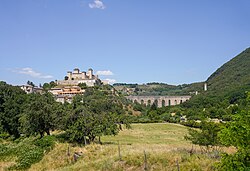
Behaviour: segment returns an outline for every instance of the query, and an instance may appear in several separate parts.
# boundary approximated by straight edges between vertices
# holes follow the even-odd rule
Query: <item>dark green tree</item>
[[[27,83],[29,85],[33,86],[34,88],[35,84],[33,82],[28,80]]]
[[[20,117],[21,127],[21,131],[27,135],[34,135],[39,134],[42,138],[46,132],[49,136],[50,134],[50,130],[54,129],[55,127],[54,123],[55,119],[55,115],[53,111],[55,101],[52,95],[48,93],[44,93],[46,94],[30,94],[29,97],[29,101],[25,108],[24,112],[21,118]]]
[[[54,81],[49,82],[51,83],[44,83],[42,87],[43,87],[44,90],[48,90],[57,86],[56,82]]]
[[[78,86],[82,89],[86,89],[87,87],[86,83],[79,83]]]
[[[8,134],[12,135],[16,138],[20,137],[20,133],[18,129],[20,125],[19,121],[18,121],[21,116],[22,110],[23,110],[23,106],[25,102],[26,96],[25,92],[23,91],[18,87],[9,85],[4,82],[0,82],[0,124],[3,132],[4,131],[8,133]]]

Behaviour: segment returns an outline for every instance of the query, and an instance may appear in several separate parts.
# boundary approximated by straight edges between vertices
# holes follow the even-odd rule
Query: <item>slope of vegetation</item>
[[[197,90],[198,92],[202,91],[204,83],[202,82],[189,84],[175,85],[171,85],[163,83],[157,83],[153,82],[155,83],[149,83],[140,85],[138,84],[130,84],[118,83],[114,84],[114,88],[125,95],[130,95],[149,96],[160,96],[183,95],[187,95],[194,94]]]
[[[209,87],[209,91],[212,91],[218,93],[225,93],[227,92],[235,89],[248,88],[250,87],[250,48],[249,48],[244,51],[232,59],[214,72],[207,80],[208,85]]]
[[[250,91],[250,48],[248,48],[230,61],[226,63],[215,72],[207,79],[208,89],[206,92],[202,91],[200,95],[194,96],[186,103],[182,105],[187,112],[193,116],[199,114],[197,115],[213,118],[220,118],[224,120],[230,120],[234,114],[236,114],[239,110],[244,108],[246,104],[246,92]]]

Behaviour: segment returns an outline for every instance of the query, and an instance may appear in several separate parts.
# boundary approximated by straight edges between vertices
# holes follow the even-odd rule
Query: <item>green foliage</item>
[[[23,105],[25,101],[26,97],[26,94],[18,87],[9,85],[4,82],[0,82],[0,129],[1,133],[6,133],[6,132],[11,135],[14,135],[15,138],[18,138],[20,135],[18,128],[20,125],[19,121],[18,121],[21,115],[23,109]]]
[[[40,139],[28,138],[22,139],[18,139],[14,142],[9,142],[4,144],[0,144],[0,161],[3,161],[12,158],[16,160],[16,164],[11,166],[9,169],[12,170],[22,170],[27,169],[33,164],[40,161],[43,157],[45,153],[46,152],[50,151],[54,146],[55,142],[55,138],[50,136],[46,136]]]
[[[216,118],[222,118],[227,120],[231,120],[231,114],[236,114],[239,110],[245,106],[246,91],[250,91],[250,75],[249,77],[250,69],[250,48],[248,48],[215,71],[207,80],[208,87],[208,91],[205,92],[200,90],[200,94],[192,97],[189,101],[182,104],[183,107],[189,110],[191,108],[197,111],[206,108],[208,111],[199,114],[207,117]],[[232,107],[232,111],[226,109],[232,104],[237,106]],[[191,115],[196,115],[197,112]],[[240,109],[235,109],[238,107]]]
[[[73,100],[71,112],[69,113],[67,121],[66,131],[71,141],[75,141],[81,144],[86,136],[89,142],[94,142],[95,137],[105,135],[116,135],[121,128],[120,124],[125,124],[129,127],[128,121],[129,121],[125,115],[125,113],[121,99],[117,96],[111,93],[110,87],[104,86],[96,86],[92,88],[88,88],[83,96],[75,96]]]
[[[53,136],[46,136],[40,139],[36,139],[34,142],[35,145],[38,146],[43,149],[48,150],[51,148],[53,148],[55,144],[55,137]]]
[[[233,117],[233,121],[228,123],[224,129],[220,132],[220,137],[223,144],[236,147],[239,150],[234,154],[230,154],[232,155],[225,154],[222,159],[222,161],[218,167],[222,170],[249,170],[250,168],[250,116],[250,111],[242,111],[242,112],[238,114]]]
[[[181,122],[182,125],[194,128],[201,128],[201,123],[199,122],[197,122],[193,120],[189,120],[186,122]]]
[[[48,90],[57,86],[56,82],[54,81],[49,82],[51,83],[44,83],[42,87],[43,87],[44,90]]]
[[[118,128],[116,124],[112,115],[113,114],[107,113],[103,114],[87,113],[83,113],[85,112],[79,114],[83,116],[78,117],[76,121],[71,125],[67,131],[71,141],[76,141],[80,143],[84,141],[84,136],[88,137],[89,142],[93,142],[96,136],[107,135],[116,135],[118,132]]]
[[[28,80],[27,83],[27,85],[30,85],[34,87],[35,85],[33,82]]]
[[[41,160],[43,156],[43,149],[42,149],[38,147],[34,147],[32,148],[26,149],[22,151],[21,152],[18,156],[18,158],[16,162],[17,162],[17,165],[11,168],[12,169],[16,169],[20,170],[29,168],[31,165]]]
[[[228,155],[230,154],[223,154],[221,161],[221,162],[218,166],[219,170],[224,171],[249,171],[250,169],[250,151],[248,150],[239,150],[234,154]]]
[[[78,86],[82,89],[87,89],[87,87],[86,83],[79,83]]]
[[[134,95],[150,96],[165,95],[189,95],[189,92],[200,91],[201,91],[203,87],[203,83],[184,84],[182,85],[171,85],[162,83],[158,83],[152,82],[154,83],[149,83],[141,85],[135,84],[116,83],[113,86],[119,91],[123,91],[127,89],[131,89],[133,91],[131,92],[130,90],[129,94]]]
[[[188,132],[189,132],[187,136],[185,136],[185,139],[189,140],[194,144],[201,146],[205,146],[207,148],[204,150],[209,151],[210,146],[211,147],[218,146],[222,145],[221,144],[219,140],[218,133],[221,129],[221,126],[218,124],[211,122],[207,122],[203,121],[201,124],[200,130],[189,128]]]
[[[2,144],[1,142],[0,147],[0,159],[2,159],[6,156],[7,156],[9,152],[8,145],[6,144]]]
[[[50,93],[46,93],[41,95],[39,94],[30,94],[29,98],[29,102],[27,103],[22,116],[20,119],[22,132],[29,136],[29,135],[33,135],[40,134],[41,137],[43,137],[45,132],[49,135],[50,134],[50,130],[54,128],[55,115],[53,113],[53,106],[55,102],[53,97]]]
[[[144,109],[142,105],[138,103],[134,103],[133,105],[133,109],[136,111],[143,111]]]
[[[236,90],[237,88],[239,93],[239,90],[247,84],[249,88],[250,76],[249,78],[250,68],[250,48],[248,48],[237,56],[228,62],[226,63],[210,76],[207,81],[208,82],[208,86],[210,91],[213,91],[218,94],[225,93],[231,91],[232,89]],[[234,93],[239,94],[235,92],[234,92]],[[237,97],[238,95],[234,96]]]
[[[244,111],[240,113],[233,117],[233,121],[228,123],[226,127],[226,128],[221,131],[220,135],[222,142],[226,145],[232,145],[238,148],[239,149],[250,149],[250,111]]]

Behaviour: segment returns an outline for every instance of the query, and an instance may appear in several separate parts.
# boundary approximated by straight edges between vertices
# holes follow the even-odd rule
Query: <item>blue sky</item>
[[[179,84],[203,81],[219,67],[239,53],[250,46],[250,0],[244,0],[144,0],[0,0],[0,79],[12,84],[24,84],[29,80],[37,84],[57,80],[63,79],[67,71],[72,70],[77,67],[84,71],[92,68],[100,74],[102,79],[109,79],[118,82],[135,83],[162,82],[172,84]]]

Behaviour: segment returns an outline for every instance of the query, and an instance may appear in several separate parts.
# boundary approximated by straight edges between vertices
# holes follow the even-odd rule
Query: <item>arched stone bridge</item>
[[[155,102],[158,107],[168,106],[171,106],[180,104],[190,99],[192,97],[190,96],[127,96],[125,97],[135,103],[136,102],[140,103],[141,104],[147,105],[151,105]]]

